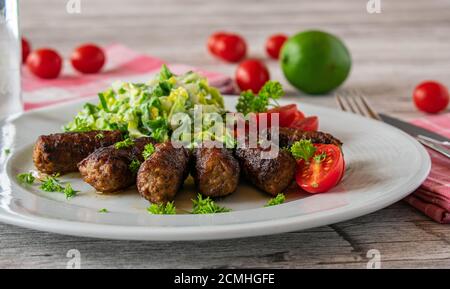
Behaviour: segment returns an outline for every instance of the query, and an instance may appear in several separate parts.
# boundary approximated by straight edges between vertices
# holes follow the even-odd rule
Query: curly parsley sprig
[[[285,202],[285,195],[281,193],[278,194],[273,198],[268,201],[265,206],[266,207],[277,205],[281,204]]]
[[[292,145],[290,149],[292,156],[296,159],[302,159],[306,162],[308,162],[314,155],[316,151],[316,147],[312,144],[311,140],[301,140],[296,142]]]
[[[246,115],[247,114],[253,112],[255,113],[267,111],[269,105],[273,102],[277,105],[276,100],[283,96],[285,93],[283,90],[282,85],[277,81],[268,81],[260,90],[256,96],[252,91],[248,90],[242,92],[239,98],[236,106],[236,110]]]
[[[146,160],[154,153],[155,149],[154,145],[152,143],[148,143],[150,144],[145,145],[144,150],[142,153],[142,155],[144,159],[145,160]]]
[[[174,206],[174,202],[167,202],[169,203],[155,204],[151,204],[150,207],[147,208],[148,213],[153,214],[176,214],[176,207]]]
[[[22,184],[32,185],[34,183],[35,179],[35,178],[31,172],[29,173],[21,173],[17,175],[17,180]]]
[[[128,138],[124,140],[119,142],[116,142],[114,145],[116,149],[121,149],[128,148],[134,145],[134,141],[129,138]]]
[[[47,192],[59,192],[64,193],[67,199],[69,199],[73,197],[77,194],[78,191],[74,190],[71,185],[72,184],[68,183],[64,186],[63,186],[58,178],[60,174],[55,174],[51,176],[46,176],[42,182],[41,181],[40,189]]]
[[[193,204],[193,209],[192,214],[207,214],[218,213],[229,212],[232,210],[230,209],[225,207],[221,207],[216,204],[210,197],[205,198],[200,194],[199,193],[196,200],[192,200]]]

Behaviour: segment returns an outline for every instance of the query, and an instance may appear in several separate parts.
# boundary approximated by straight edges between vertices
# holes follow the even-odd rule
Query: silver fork
[[[337,94],[335,96],[337,102],[341,110],[351,112],[370,118],[377,120],[382,121],[380,117],[375,110],[371,108],[367,99],[363,96],[353,92],[347,96],[343,97]],[[450,158],[449,150],[442,146],[446,145],[446,144],[430,138],[426,137],[420,135],[415,138],[423,145],[438,152],[447,157]]]

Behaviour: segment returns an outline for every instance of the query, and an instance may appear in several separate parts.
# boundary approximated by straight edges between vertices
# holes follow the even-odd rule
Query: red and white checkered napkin
[[[120,44],[115,44],[105,48],[107,58],[107,62],[105,67],[101,73],[97,74],[82,75],[75,72],[69,63],[65,63],[64,72],[59,78],[52,80],[44,80],[31,75],[27,69],[23,69],[22,82],[22,92],[25,110],[37,108],[59,103],[78,100],[82,98],[91,97],[97,95],[97,93],[106,89],[116,80],[138,82],[143,82],[148,80],[161,69],[161,65],[165,62],[156,58],[138,53]],[[233,82],[231,78],[221,74],[207,71],[181,64],[168,64],[169,68],[176,74],[180,74],[192,70],[197,72],[208,78],[210,85],[217,87],[223,94],[232,94],[234,90]]]
[[[432,162],[432,166],[431,171],[428,177],[419,189],[405,199],[410,204],[427,215],[435,221],[442,223],[450,224],[450,159],[430,149],[428,149]],[[447,137],[450,138],[450,113],[435,115],[413,120],[412,123]]]

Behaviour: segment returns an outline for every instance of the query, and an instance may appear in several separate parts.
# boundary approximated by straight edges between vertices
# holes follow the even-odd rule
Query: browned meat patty
[[[318,131],[305,131],[293,128],[279,127],[279,143],[280,147],[286,147],[290,146],[297,141],[304,139],[310,139],[313,143],[328,144],[334,144],[340,146],[342,145],[342,142],[334,137],[330,134]]]
[[[48,135],[43,135],[39,137],[34,147],[33,156],[33,160],[36,167],[40,172],[48,174],[73,172],[77,171],[77,163],[99,148],[111,145],[122,140],[122,135],[120,131],[92,131],[88,132],[74,132],[60,133]]]
[[[150,143],[156,143],[151,137],[143,137],[134,140],[134,145],[126,148],[117,149],[114,145],[98,149],[84,159],[77,165],[84,181],[94,187],[97,191],[107,193],[118,191],[127,188],[136,182],[136,172],[131,170],[130,165],[134,159],[142,163],[144,160],[142,154],[146,145]]]
[[[278,154],[275,158],[269,159],[263,159],[262,156],[263,149],[259,147],[255,148],[236,148],[236,156],[241,166],[243,172],[247,179],[257,187],[271,195],[276,195],[286,189],[293,182],[296,166],[296,161],[288,151],[280,149]]]
[[[137,188],[142,197],[143,197],[152,203],[165,203],[173,200],[176,194],[179,190],[188,174],[189,153],[183,148],[174,148],[170,142],[164,142],[166,143],[157,144],[155,151],[140,167],[137,177]]]
[[[193,160],[194,164],[191,171],[198,189],[203,195],[214,197],[219,197],[228,195],[232,193],[236,190],[239,181],[240,169],[239,164],[230,151],[226,148],[206,147],[202,147],[194,150],[194,155]]]

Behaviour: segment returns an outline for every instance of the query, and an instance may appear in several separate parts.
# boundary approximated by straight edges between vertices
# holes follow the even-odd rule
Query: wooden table
[[[68,54],[73,47],[81,42],[94,41],[103,44],[121,42],[137,50],[157,56],[170,62],[185,63],[232,75],[236,66],[221,63],[208,56],[205,50],[206,37],[213,31],[225,29],[242,33],[249,40],[251,56],[264,58],[263,45],[266,37],[273,32],[295,33],[300,30],[315,28],[327,30],[343,38],[352,53],[354,63],[351,76],[341,90],[355,90],[365,93],[377,109],[405,119],[419,116],[411,101],[411,92],[415,84],[424,79],[436,79],[450,84],[450,1],[446,0],[399,0],[393,1],[381,0],[381,14],[367,14],[366,1],[358,0],[339,1],[259,0],[230,0],[224,1],[178,0],[81,0],[82,14],[67,14],[64,0],[21,0],[21,23],[23,32],[32,42],[35,47],[52,46]],[[144,267],[149,268],[220,268],[243,267],[312,268],[366,268],[368,260],[367,252],[372,249],[380,250],[382,268],[411,267],[450,267],[450,227],[438,224],[401,202],[375,213],[339,224],[303,231],[270,236],[220,241],[184,242],[136,242],[100,240],[57,235],[0,224],[0,267],[41,267],[66,268],[68,249],[79,249],[83,268],[107,267],[112,268]],[[312,97],[301,95],[299,101],[335,107],[332,96]],[[283,80],[276,62],[267,60],[274,79]],[[286,85],[291,96],[299,94],[293,89]]]

